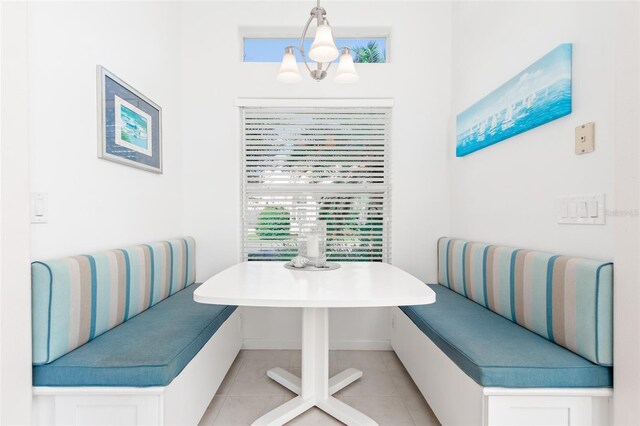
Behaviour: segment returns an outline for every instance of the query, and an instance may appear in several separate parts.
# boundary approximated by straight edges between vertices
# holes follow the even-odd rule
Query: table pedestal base
[[[364,414],[335,398],[331,395],[363,376],[361,371],[353,368],[349,368],[329,379],[328,374],[328,361],[329,357],[328,338],[328,308],[303,308],[302,364],[302,379],[280,368],[274,368],[268,371],[268,376],[299,396],[278,407],[256,420],[252,425],[281,425],[289,421],[315,406],[344,423],[348,425],[377,425],[377,423]]]

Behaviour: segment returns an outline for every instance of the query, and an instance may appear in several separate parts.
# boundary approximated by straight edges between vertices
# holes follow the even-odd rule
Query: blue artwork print
[[[562,44],[456,117],[456,156],[461,157],[569,114],[572,110],[572,85],[571,81],[572,69],[572,44]]]
[[[120,136],[122,140],[141,148],[148,149],[149,142],[147,134],[148,120],[141,115],[121,104],[120,110],[121,118],[123,124],[121,128],[121,134]]]

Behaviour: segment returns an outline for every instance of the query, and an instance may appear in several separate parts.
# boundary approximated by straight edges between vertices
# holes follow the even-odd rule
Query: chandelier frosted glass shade
[[[338,57],[340,53],[335,45],[332,33],[332,30],[330,26],[326,24],[322,24],[317,27],[316,31],[316,35],[309,51],[309,57],[316,62],[325,63],[329,63],[333,61]]]
[[[354,64],[353,58],[349,49],[345,48],[340,56],[340,60],[339,63],[334,80],[339,83],[354,83],[359,80],[359,76],[356,71]]]
[[[287,48],[283,57],[277,76],[277,80],[284,83],[295,83],[300,82],[302,78],[300,73],[296,59],[292,49]]]

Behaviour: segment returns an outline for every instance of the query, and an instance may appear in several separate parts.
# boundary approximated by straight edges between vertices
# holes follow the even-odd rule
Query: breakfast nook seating
[[[32,263],[34,424],[87,424],[98,418],[105,424],[197,424],[240,349],[242,340],[236,306],[204,305],[194,302],[193,293],[200,285],[195,283],[195,240],[187,237],[89,254]]]
[[[613,335],[612,331],[613,293],[613,264],[606,262],[441,237],[438,243],[438,284],[428,284],[436,294],[437,303],[429,306],[412,306],[396,308],[393,314],[392,346],[442,424],[482,424],[487,425],[536,424],[596,425],[609,423],[613,381]]]

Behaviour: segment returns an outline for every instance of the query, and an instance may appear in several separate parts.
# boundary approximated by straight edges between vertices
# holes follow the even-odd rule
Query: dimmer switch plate
[[[575,154],[579,155],[593,152],[595,148],[595,122],[590,122],[577,127],[576,126],[575,133]]]

